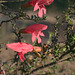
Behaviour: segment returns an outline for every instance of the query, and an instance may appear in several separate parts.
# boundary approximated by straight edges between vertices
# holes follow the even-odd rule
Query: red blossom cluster
[[[7,44],[6,46],[11,49],[17,52],[18,52],[17,59],[19,57],[22,62],[24,61],[22,60],[25,60],[24,54],[26,54],[28,52],[34,52],[35,50],[36,52],[41,51],[41,48],[36,46],[33,46],[29,44],[21,42],[19,42],[15,43]],[[48,29],[47,28],[47,26],[42,24],[34,24],[24,29],[21,29],[19,32],[24,34],[29,33],[32,35],[32,42],[34,42],[37,37],[38,43],[41,43],[41,37],[40,39],[39,35],[42,36],[46,36],[43,34],[44,33],[40,31]],[[28,2],[29,6],[28,5],[24,5],[24,4],[21,6],[25,7],[34,6],[34,10],[35,12],[38,8],[39,9],[38,16],[41,17],[42,17],[43,13],[43,10],[45,15],[46,13],[46,7],[45,9],[44,5],[49,5],[54,1],[52,0],[30,0],[32,1]],[[39,51],[37,51],[36,50],[37,50]]]

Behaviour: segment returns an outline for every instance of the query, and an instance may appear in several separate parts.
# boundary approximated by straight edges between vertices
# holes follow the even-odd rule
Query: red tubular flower
[[[18,52],[17,59],[19,55],[20,60],[23,62],[24,59],[25,61],[24,54],[27,54],[25,53],[29,52],[33,51],[33,46],[29,44],[20,42],[16,43],[7,44],[6,46],[11,49],[17,52]]]
[[[48,29],[47,28],[47,26],[42,24],[34,24],[30,26],[25,29],[21,29],[20,32],[21,33],[30,33],[32,36],[32,42],[34,42],[37,36],[38,42],[39,43],[41,43],[41,37],[40,39],[39,35],[42,36],[46,36],[43,34],[44,33],[40,31]]]
[[[44,5],[49,5],[55,0],[31,0],[29,3],[25,4],[22,5],[22,7],[29,7],[29,4],[32,6],[34,6],[34,10],[35,12],[38,8],[39,9],[38,16],[41,17],[42,17],[44,11],[44,14],[46,14],[46,7],[45,9]]]

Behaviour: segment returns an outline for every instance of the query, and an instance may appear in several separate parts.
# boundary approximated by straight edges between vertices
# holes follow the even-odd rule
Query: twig
[[[12,64],[11,64],[8,70],[8,74],[9,72],[9,70],[16,64],[18,63],[16,62]]]
[[[20,16],[21,18],[21,15],[17,15],[19,16],[16,16],[9,20],[3,21],[0,23],[0,28],[4,22],[9,22],[13,20],[18,19]]]
[[[69,50],[60,56],[59,59],[61,59],[66,55],[73,51],[74,46],[75,48],[75,43],[71,46],[70,50]]]
[[[69,58],[62,60],[62,59],[64,56],[73,51],[74,50],[68,50],[68,51],[61,55],[58,60],[53,62],[46,65],[44,65],[45,68],[51,66],[60,62],[66,61],[67,60],[72,58],[70,56]],[[30,74],[31,74],[40,69],[43,69],[43,67],[44,66],[41,66],[31,71]],[[75,45],[74,43],[71,47],[71,49],[73,49]],[[74,58],[75,56],[75,55],[73,56]],[[27,73],[26,75],[28,75]]]

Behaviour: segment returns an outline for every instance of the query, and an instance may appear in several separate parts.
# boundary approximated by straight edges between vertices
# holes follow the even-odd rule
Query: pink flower
[[[21,4],[21,7],[29,7],[34,6],[34,10],[35,12],[38,8],[39,9],[38,16],[41,17],[42,17],[44,11],[44,14],[46,14],[46,9],[44,5],[49,5],[55,0],[31,0],[30,2],[26,3],[25,2],[22,6]]]
[[[33,51],[33,46],[29,44],[20,42],[16,43],[6,44],[7,47],[17,52],[18,52],[17,59],[19,57],[22,62],[23,62],[24,59],[25,61],[24,54],[27,54],[25,53],[29,52]]]
[[[28,3],[33,6],[34,6],[34,10],[35,12],[38,8],[39,9],[38,16],[41,17],[43,16],[43,11],[45,15],[46,13],[46,7],[45,9],[44,5],[49,5],[55,0],[33,0]]]
[[[44,33],[40,31],[48,29],[47,28],[47,26],[42,24],[34,24],[30,26],[25,29],[22,29],[21,28],[20,33],[30,33],[32,36],[32,42],[34,42],[36,38],[38,39],[38,43],[41,43],[41,37],[40,39],[39,35],[42,36],[46,36],[43,34]]]

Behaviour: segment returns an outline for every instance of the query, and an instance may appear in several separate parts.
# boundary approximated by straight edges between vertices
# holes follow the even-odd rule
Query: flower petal
[[[43,16],[43,11],[46,15],[46,10],[44,6],[45,5],[41,5],[39,8],[38,16],[41,17]]]
[[[41,36],[45,36],[42,31],[41,33],[40,31],[39,35]]]
[[[43,14],[43,13],[42,9],[39,9],[38,16],[42,18]]]
[[[21,56],[19,56],[20,60],[23,62],[24,62]]]
[[[7,44],[6,46],[11,49],[15,51],[24,53],[24,54],[33,50],[33,46],[29,44],[21,42],[17,42],[19,43],[15,43]]]
[[[18,58],[18,55],[20,59],[23,63],[24,61],[22,60],[25,60],[24,54],[21,52],[19,52],[17,56]]]
[[[45,15],[46,13],[46,8],[42,8],[42,9],[44,12]]]
[[[34,7],[34,11],[37,11],[35,10],[39,9],[38,3],[36,3]]]
[[[46,30],[47,29],[47,25],[39,24],[33,24],[28,27],[24,29],[26,30],[23,30],[27,33],[30,33],[31,34],[35,32],[40,32],[38,31]]]
[[[32,42],[34,42],[36,38],[36,36],[33,32],[32,37]]]
[[[24,54],[21,55],[21,56],[24,61],[25,59]]]
[[[12,43],[10,44],[6,44],[7,47],[15,51],[19,52],[23,51],[21,49],[21,47],[20,43]]]
[[[38,36],[37,35],[38,43],[41,43],[41,38]]]

